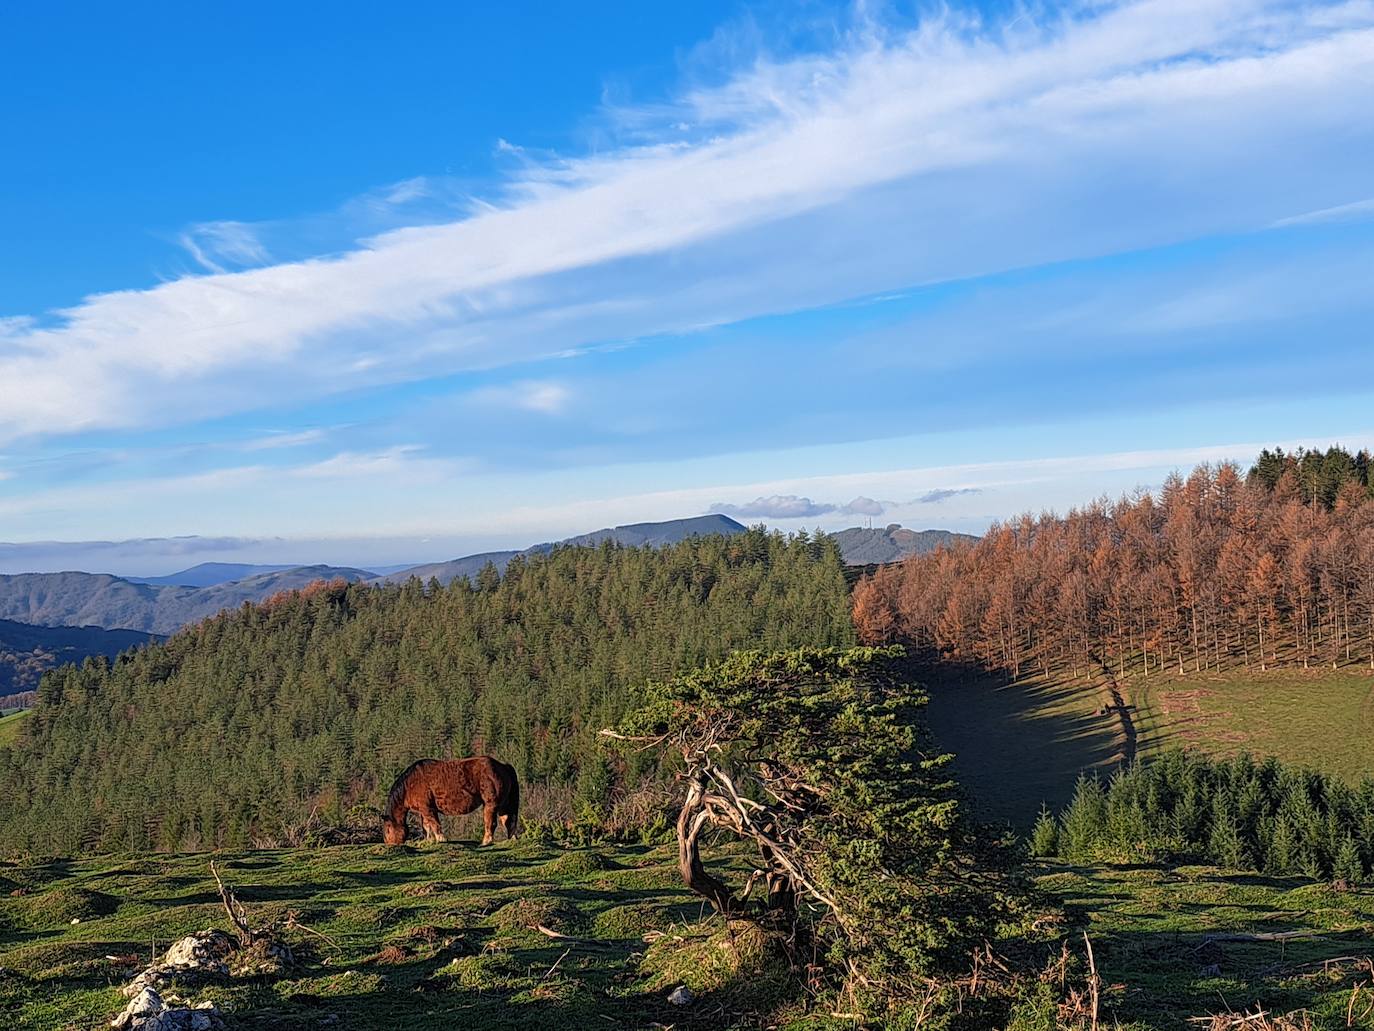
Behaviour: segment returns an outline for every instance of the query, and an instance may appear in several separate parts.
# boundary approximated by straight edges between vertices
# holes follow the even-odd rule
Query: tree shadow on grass
[[[1105,774],[1115,769],[1120,757],[1119,718],[1114,714],[1096,714],[1097,696],[1090,686],[1042,681],[1013,683],[1008,676],[989,673],[967,663],[913,663],[913,677],[931,695],[925,717],[937,746],[954,754],[954,771],[971,800],[976,815],[985,820],[1006,823],[1023,830],[1032,825],[1043,803],[1057,811],[1070,801],[1079,772],[1096,771]]]

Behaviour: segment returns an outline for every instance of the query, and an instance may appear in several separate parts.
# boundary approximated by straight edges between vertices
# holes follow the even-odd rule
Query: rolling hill
[[[128,581],[141,584],[204,587],[235,581],[267,573],[278,572],[295,568],[290,564],[259,565],[240,563],[206,562],[171,574],[153,577],[123,577]]]
[[[402,583],[414,577],[446,584],[462,576],[474,577],[490,562],[500,572],[516,555],[545,555],[560,546],[596,546],[607,540],[626,546],[662,547],[694,537],[741,534],[747,528],[727,516],[715,514],[672,520],[621,525],[517,550],[495,551],[403,568],[382,575],[360,568],[322,565],[282,566],[208,562],[160,577],[127,577],[74,571],[0,575],[0,619],[51,627],[97,627],[164,635],[228,608],[262,600],[278,592],[302,587],[315,580],[337,578],[375,583]],[[943,530],[912,531],[894,524],[882,529],[850,528],[833,534],[845,563],[852,566],[887,562],[976,538]]]
[[[869,528],[855,527],[836,532],[833,536],[840,547],[843,558],[848,565],[865,565],[898,561],[911,555],[927,553],[942,547],[977,541],[978,537],[940,529],[910,530],[895,523],[882,528]]]
[[[315,565],[265,573],[232,582],[199,587],[138,583],[110,575],[73,572],[0,575],[0,619],[51,627],[95,627],[134,630],[152,634],[170,634],[185,625],[249,601],[256,602],[284,590],[299,588],[316,580],[342,577],[351,581],[372,579],[373,573],[356,568]]]

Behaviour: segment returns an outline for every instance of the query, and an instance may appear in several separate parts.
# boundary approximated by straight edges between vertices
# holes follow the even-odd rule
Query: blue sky
[[[237,5],[212,16],[171,5],[34,5],[0,14],[0,124],[7,135],[0,198],[0,572],[75,567],[154,575],[207,559],[378,564],[437,559],[625,522],[725,511],[787,529],[890,522],[980,531],[992,520],[1146,487],[1197,461],[1246,460],[1264,444],[1374,444],[1374,4],[1233,0],[1090,0],[1060,5],[597,4],[411,5],[384,15],[373,5]]]

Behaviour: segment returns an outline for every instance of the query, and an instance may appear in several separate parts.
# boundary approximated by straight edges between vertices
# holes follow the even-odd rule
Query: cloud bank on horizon
[[[909,497],[968,529],[1020,507],[1064,506],[1081,482],[1021,474],[993,486],[892,480],[911,458],[1050,457],[1343,433],[1347,443],[1366,431],[1374,237],[1374,3],[1247,0],[1129,0],[1034,7],[1004,20],[958,7],[914,20],[840,11],[828,46],[728,57],[703,84],[685,83],[671,96],[599,112],[609,144],[581,154],[533,154],[503,140],[510,174],[473,192],[429,173],[380,189],[319,224],[208,219],[180,235],[197,271],[152,286],[99,293],[57,312],[0,313],[0,511],[16,540],[52,535],[403,533],[504,526],[509,514],[562,507],[548,534],[610,520],[617,499],[700,491],[696,509],[779,520],[878,516]],[[751,490],[767,482],[862,471],[844,502]]]

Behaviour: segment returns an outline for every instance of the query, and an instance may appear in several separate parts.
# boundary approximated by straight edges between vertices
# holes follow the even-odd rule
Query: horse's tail
[[[499,815],[505,818],[505,827],[508,837],[514,837],[518,831],[518,823],[520,800],[519,780],[514,768],[508,764],[502,764],[509,774],[510,782],[509,790],[498,812]]]

